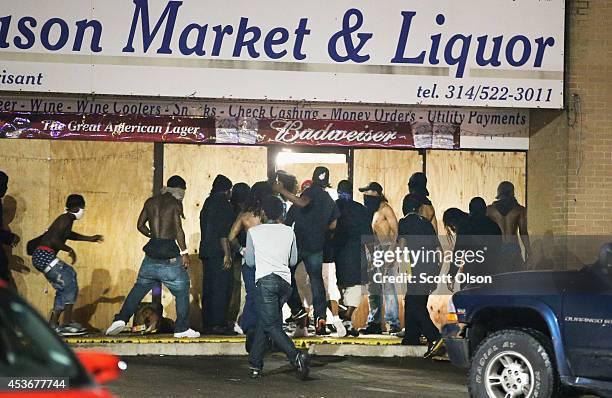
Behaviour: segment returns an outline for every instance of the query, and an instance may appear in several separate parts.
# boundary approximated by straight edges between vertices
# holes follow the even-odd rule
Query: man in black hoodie
[[[223,240],[226,240],[236,216],[229,199],[233,183],[226,176],[217,175],[214,181],[210,195],[205,201],[200,214],[201,241],[199,251],[204,269],[203,275],[202,304],[203,330],[204,334],[227,335],[237,334],[228,327],[228,311],[232,290],[232,272],[224,268],[224,259]]]
[[[416,172],[410,177],[408,185],[409,189],[409,198],[417,201],[419,214],[431,222],[436,234],[438,230],[435,210],[431,201],[429,198],[429,192],[427,189],[427,178],[425,174],[421,172]]]
[[[524,263],[519,242],[519,235],[525,249],[525,261],[529,258],[531,251],[529,237],[527,227],[527,209],[519,204],[515,197],[514,185],[508,181],[502,181],[498,187],[496,200],[492,205],[488,206],[486,214],[499,225],[502,233],[503,242],[501,254],[504,259],[505,271],[516,271],[520,270],[524,267]]]
[[[347,180],[341,180],[337,186],[338,196],[336,202],[340,213],[332,243],[335,255],[336,273],[338,286],[342,291],[344,304],[347,308],[343,321],[348,334],[356,338],[360,334],[352,325],[352,315],[361,302],[363,296],[367,290],[366,285],[368,280],[367,271],[367,264],[362,237],[372,236],[371,217],[366,207],[352,199],[353,188],[351,182]]]

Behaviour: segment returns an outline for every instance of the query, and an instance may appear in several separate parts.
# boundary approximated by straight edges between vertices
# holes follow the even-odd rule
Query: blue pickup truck
[[[457,322],[446,325],[443,331],[450,360],[455,364],[469,369],[469,389],[471,397],[502,398],[520,397],[531,398],[559,397],[567,393],[586,392],[612,398],[612,243],[602,247],[598,262],[575,271],[528,271],[495,275],[491,284],[467,288],[454,294],[449,303],[449,319]]]

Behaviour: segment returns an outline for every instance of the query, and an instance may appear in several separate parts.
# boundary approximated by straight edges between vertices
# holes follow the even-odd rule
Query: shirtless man
[[[421,172],[415,172],[410,178],[408,183],[409,191],[409,200],[416,200],[419,205],[419,214],[423,217],[429,220],[432,224],[437,234],[438,231],[437,222],[435,210],[429,198],[429,192],[426,187],[427,183],[427,179],[425,174]]]
[[[520,270],[528,259],[531,253],[530,242],[527,227],[527,210],[517,202],[515,195],[514,186],[511,182],[503,181],[498,185],[496,201],[487,207],[487,216],[497,223],[501,229],[503,242],[501,250],[501,255],[505,260],[503,265],[506,269],[501,272],[507,272]],[[523,261],[519,239],[519,235],[525,249],[525,261]]]
[[[77,257],[75,251],[66,244],[66,240],[96,242],[103,242],[103,235],[85,236],[72,231],[74,220],[81,220],[84,214],[85,200],[81,195],[73,194],[68,196],[66,203],[66,212],[58,217],[44,234],[28,243],[28,247],[33,249],[32,258],[34,267],[43,273],[45,277],[52,285],[56,292],[52,313],[50,319],[50,326],[63,336],[85,335],[86,331],[81,325],[73,321],[73,307],[78,295],[78,289],[77,274],[73,267],[60,260],[57,256],[58,251],[67,252],[73,265],[76,263]],[[64,312],[63,323],[59,326],[59,317]]]
[[[372,223],[372,229],[377,239],[377,248],[384,250],[394,250],[397,241],[398,233],[398,220],[393,210],[389,204],[383,193],[383,188],[378,182],[372,182],[358,190],[364,194],[364,206],[373,214]],[[399,307],[396,289],[393,284],[385,284],[381,293],[369,295],[370,312],[368,318],[368,325],[363,331],[364,334],[382,334],[381,317],[382,297],[384,296],[385,304],[385,320],[390,326],[389,333],[399,333],[401,330],[399,319]],[[393,275],[397,273],[396,267],[385,268],[384,271],[385,275]]]
[[[146,201],[139,217],[137,230],[150,239],[143,249],[145,256],[141,265],[136,283],[128,295],[120,311],[115,317],[114,321],[106,331],[106,335],[117,335],[124,329],[126,324],[136,311],[140,303],[147,293],[158,283],[163,283],[175,297],[177,318],[175,325],[174,338],[198,338],[201,334],[189,328],[189,297],[190,283],[189,276],[186,270],[190,264],[181,218],[183,217],[182,201],[186,188],[186,183],[180,176],[172,176],[167,182],[167,186],[162,189],[160,194],[152,197]]]
[[[261,181],[256,183],[252,186],[247,204],[243,212],[239,214],[231,229],[226,241],[224,240],[225,262],[232,262],[231,250],[232,248],[242,256],[246,245],[246,233],[250,228],[261,224],[262,210],[262,204],[264,199],[268,196],[272,195],[272,189],[270,184],[266,181]],[[245,302],[239,325],[247,337],[246,344],[247,353],[249,352],[251,343],[254,336],[257,318],[256,316],[255,297],[255,267],[242,266],[242,272],[246,293]]]

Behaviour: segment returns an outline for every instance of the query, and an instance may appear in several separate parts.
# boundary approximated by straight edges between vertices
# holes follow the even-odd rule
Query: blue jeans
[[[256,286],[256,302],[258,311],[257,326],[249,357],[249,363],[252,368],[263,369],[263,358],[269,346],[268,339],[272,340],[273,344],[286,354],[291,364],[295,364],[295,360],[299,352],[295,347],[292,341],[283,330],[282,307],[287,300],[291,293],[291,285],[276,274],[270,274],[258,280]]]
[[[322,274],[323,256],[323,252],[310,253],[306,252],[302,252],[299,257],[301,258],[305,265],[311,287],[315,319],[326,319],[326,314],[327,304],[324,284]],[[296,286],[293,288],[297,290]]]
[[[246,333],[250,330],[256,327],[257,323],[256,291],[255,276],[255,267],[250,267],[245,264],[242,267],[242,274],[246,293],[245,302],[239,324],[242,330]]]
[[[393,328],[400,328],[399,311],[399,307],[397,291],[394,283],[386,283],[382,286],[378,287],[377,294],[370,294],[368,298],[369,300],[370,311],[368,317],[368,325],[373,324],[381,324],[382,299],[384,298],[385,321]],[[383,275],[397,275],[397,269],[393,267],[382,269]]]
[[[181,256],[167,260],[158,260],[145,256],[140,268],[136,283],[128,295],[120,311],[115,317],[115,321],[121,320],[127,323],[137,310],[140,303],[149,291],[158,283],[164,284],[174,296],[176,301],[176,311],[177,317],[175,325],[175,333],[183,332],[189,329],[189,297],[190,283],[189,276],[182,264]]]
[[[79,290],[76,272],[73,267],[61,261],[59,261],[45,276],[52,286],[56,291],[53,308],[54,311],[63,311],[66,305],[75,304]]]

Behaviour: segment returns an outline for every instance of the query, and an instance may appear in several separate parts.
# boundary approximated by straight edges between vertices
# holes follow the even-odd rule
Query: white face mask
[[[75,215],[76,219],[77,220],[81,220],[83,218],[85,210],[82,208],[80,208],[77,213],[72,213]]]

